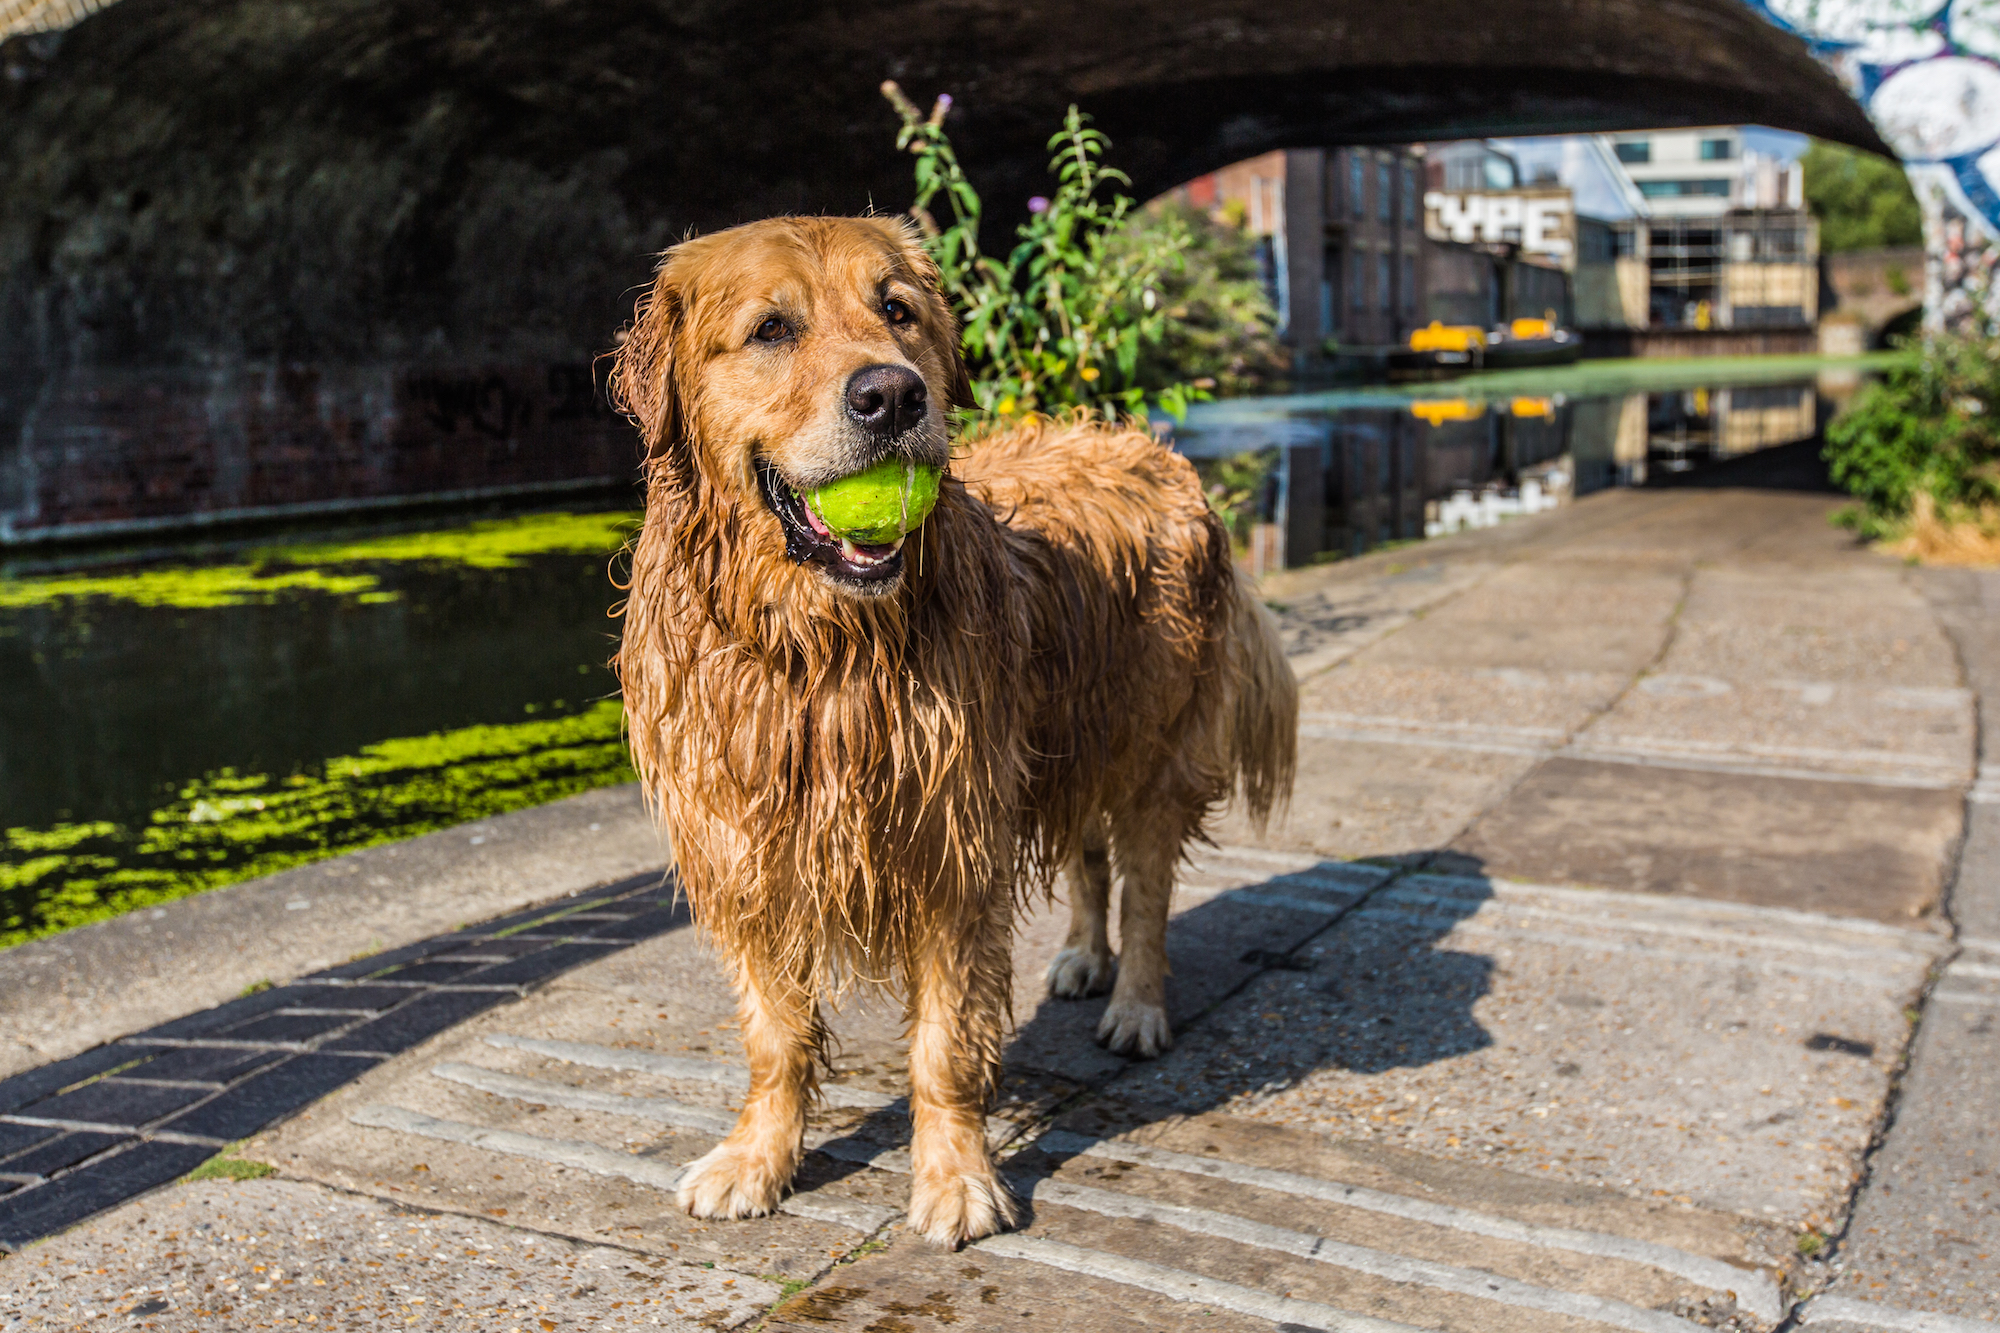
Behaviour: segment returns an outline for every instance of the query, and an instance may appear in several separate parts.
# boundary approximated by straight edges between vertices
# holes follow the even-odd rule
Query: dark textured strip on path
[[[226,1146],[285,1118],[394,1055],[568,970],[690,922],[672,879],[657,870],[338,966],[180,1018],[0,1081],[0,1248],[13,1251],[186,1174]]]

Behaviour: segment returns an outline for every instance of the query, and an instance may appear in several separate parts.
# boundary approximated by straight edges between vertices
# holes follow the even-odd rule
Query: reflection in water
[[[205,558],[40,577],[0,577],[0,946],[342,852],[569,795],[630,777],[608,659],[616,632],[607,559],[624,538],[628,515],[543,515],[307,546],[297,543],[216,550]]]
[[[1384,544],[1485,526],[1556,507],[1570,498],[1613,487],[1637,487],[1774,446],[1814,438],[1824,413],[1813,381],[1774,384],[1720,385],[1577,396],[1527,393],[1476,396],[1472,382],[1431,388],[1429,397],[1358,394],[1240,401],[1199,409],[1173,433],[1176,447],[1193,459],[1214,502],[1226,514],[1254,572],[1361,553]]]

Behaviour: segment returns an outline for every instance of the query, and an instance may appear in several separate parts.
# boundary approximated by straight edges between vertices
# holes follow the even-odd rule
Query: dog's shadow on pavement
[[[1006,1048],[994,1134],[1003,1140],[1054,1113],[1059,1127],[1083,1116],[1227,1111],[1240,1098],[1284,1092],[1307,1081],[1326,1085],[1327,1103],[1378,1107],[1402,1089],[1366,1087],[1370,1077],[1468,1055],[1496,1044],[1473,1012],[1489,991],[1498,963],[1458,929],[1494,895],[1480,861],[1455,853],[1418,853],[1390,859],[1403,866],[1424,865],[1422,876],[1401,873],[1345,904],[1313,885],[1354,872],[1335,861],[1219,894],[1173,916],[1169,921],[1170,1010],[1176,1046],[1156,1060],[1120,1058],[1095,1043],[1094,1032],[1109,997],[1065,1001],[1034,990],[1040,1001]],[[798,1188],[815,1188],[855,1174],[874,1153],[909,1143],[908,1103],[902,1101],[868,1113],[802,1165]],[[1006,1173],[1028,1213],[1035,1181],[1075,1151],[1043,1146],[1014,1160]]]
[[[1044,997],[1007,1049],[1006,1063],[1128,1098],[1187,1112],[1215,1109],[1245,1094],[1277,1091],[1315,1076],[1370,1076],[1463,1056],[1495,1044],[1473,1010],[1489,992],[1497,964],[1478,938],[1458,929],[1494,895],[1481,861],[1458,854],[1414,854],[1391,858],[1400,865],[1426,865],[1424,876],[1398,875],[1337,914],[1286,905],[1326,901],[1298,886],[1347,869],[1335,863],[1220,894],[1174,916],[1169,923],[1170,1009],[1176,1047],[1155,1061],[1120,1059],[1095,1044],[1094,1031],[1108,1001],[1103,997],[1080,1001]]]

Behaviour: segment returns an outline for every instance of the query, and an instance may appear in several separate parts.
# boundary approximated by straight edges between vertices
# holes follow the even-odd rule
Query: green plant
[[[1138,210],[1125,230],[1111,238],[1112,247],[1155,244],[1154,235],[1165,235],[1178,250],[1181,262],[1161,272],[1157,286],[1167,316],[1161,339],[1141,347],[1135,380],[1153,391],[1185,378],[1198,388],[1228,395],[1260,392],[1288,374],[1288,360],[1276,337],[1277,317],[1262,279],[1257,248],[1239,206],[1214,217],[1178,199],[1159,199]]]
[[[982,200],[964,173],[943,126],[952,99],[942,95],[926,118],[892,81],[881,89],[904,121],[896,144],[915,155],[916,196],[911,209],[962,324],[962,343],[978,408],[1001,417],[1079,408],[1115,418],[1142,412],[1150,402],[1177,417],[1208,391],[1181,380],[1149,384],[1140,377],[1141,354],[1164,341],[1169,321],[1162,285],[1166,274],[1183,267],[1192,238],[1184,228],[1129,229],[1133,200],[1105,188],[1130,179],[1100,161],[1110,141],[1073,105],[1048,145],[1057,182],[1053,195],[1030,201],[1030,219],[1017,228],[1018,241],[1004,261],[981,251]],[[952,220],[941,226],[931,207],[942,193]]]
[[[1910,346],[1911,356],[1892,365],[1882,378],[1870,384],[1828,428],[1825,452],[1832,478],[1860,501],[1843,520],[1871,539],[1891,535],[1907,522],[1921,503],[1946,516],[1980,510],[2000,502],[2000,340],[1980,334],[1936,334]]]
[[[275,1173],[276,1168],[268,1164],[231,1156],[235,1149],[231,1148],[194,1168],[185,1178],[189,1182],[220,1179],[240,1182],[269,1176]]]
[[[1223,522],[1235,544],[1244,545],[1256,520],[1259,496],[1278,464],[1278,452],[1274,447],[1196,463],[1196,470],[1211,508]]]
[[[1922,243],[1921,210],[1899,163],[1830,142],[1815,141],[1801,158],[1806,204],[1821,224],[1820,249],[1826,253],[1889,246],[1913,246]]]

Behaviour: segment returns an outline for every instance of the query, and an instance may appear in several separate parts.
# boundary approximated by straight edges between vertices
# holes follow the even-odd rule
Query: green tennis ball
[[[890,543],[922,524],[936,504],[942,470],[935,466],[890,459],[811,492],[810,504],[832,532],[864,546]]]

